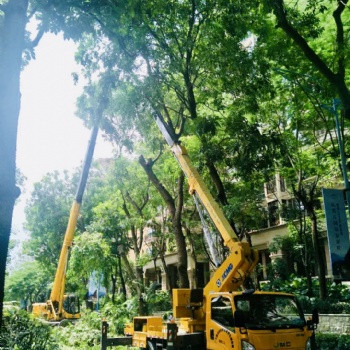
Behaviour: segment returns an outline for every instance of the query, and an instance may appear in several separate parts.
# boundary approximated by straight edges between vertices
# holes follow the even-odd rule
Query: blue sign
[[[350,246],[349,241],[349,235],[344,199],[344,191],[336,189],[322,189],[326,219],[327,231],[333,276],[342,279],[349,279],[350,275],[350,254],[349,250]]]

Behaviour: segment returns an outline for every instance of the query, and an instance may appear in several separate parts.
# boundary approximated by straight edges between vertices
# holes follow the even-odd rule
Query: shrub
[[[321,334],[316,334],[316,338],[317,348],[319,350],[350,350],[350,335],[343,335],[333,334],[319,333]]]
[[[27,312],[19,310],[9,310],[3,313],[3,322],[1,326],[0,337],[0,349],[32,350],[50,350],[59,349],[56,342],[52,335],[52,330],[50,326],[44,324],[40,321],[31,317]]]
[[[172,305],[170,297],[168,292],[166,291],[156,290],[154,293],[148,294],[147,299],[146,298],[147,303],[148,313],[151,314],[155,312],[166,311],[170,310],[172,309]]]
[[[100,342],[101,330],[101,315],[96,312],[92,312],[88,311],[82,316],[80,320],[74,323],[69,323],[64,327],[56,327],[54,331],[60,345],[60,349],[68,350],[69,349],[96,349],[96,350],[100,348],[99,344]]]
[[[109,325],[108,333],[109,337],[123,334],[125,324],[131,320],[136,313],[137,300],[134,298],[128,299],[127,301],[123,302],[121,297],[117,297],[116,303],[107,302],[99,312],[92,311],[88,310],[81,316],[80,320],[73,324],[69,324],[65,327],[59,327],[54,330],[60,345],[60,349],[65,350],[74,350],[79,349],[83,350],[87,349],[96,350],[100,349],[101,325],[102,319],[106,319]]]
[[[331,313],[333,314],[350,313],[350,306],[349,302],[350,298],[350,290],[348,287],[341,284],[329,283],[327,287],[328,295],[326,300],[320,300],[318,296],[319,282],[317,278],[314,278],[312,288],[314,297],[309,297],[307,294],[307,285],[305,277],[298,277],[292,274],[289,279],[285,280],[279,279],[275,279],[271,282],[262,284],[261,289],[264,290],[270,290],[291,293],[296,295],[301,305],[304,312],[311,313],[313,309],[317,308],[320,313],[327,314]]]

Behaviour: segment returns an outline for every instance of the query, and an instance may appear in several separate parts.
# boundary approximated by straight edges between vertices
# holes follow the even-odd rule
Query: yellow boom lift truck
[[[52,324],[59,324],[63,321],[70,320],[75,320],[80,318],[80,303],[77,295],[70,293],[65,294],[66,274],[67,265],[68,265],[69,250],[72,245],[75,230],[81,207],[83,194],[85,189],[89,171],[92,160],[98,132],[98,126],[95,126],[92,130],[88,147],[84,162],[81,176],[75,198],[72,205],[63,244],[60,255],[58,265],[55,276],[49,299],[43,303],[34,303],[32,311],[33,315],[43,318]]]
[[[101,350],[105,350],[109,346],[127,344],[149,350],[202,350],[206,349],[217,350],[282,350],[312,350],[314,346],[314,331],[318,322],[318,312],[314,312],[312,319],[307,321],[295,296],[285,293],[263,292],[252,289],[244,290],[243,283],[253,270],[258,261],[258,252],[250,247],[249,243],[239,241],[236,235],[195,168],[192,164],[185,148],[173,139],[161,119],[156,116],[156,121],[172,151],[188,179],[190,194],[199,198],[220,233],[229,252],[228,256],[216,270],[209,282],[204,289],[173,289],[173,319],[165,323],[160,316],[140,316],[134,317],[133,322],[124,329],[126,337],[107,339],[108,323],[102,322]]]

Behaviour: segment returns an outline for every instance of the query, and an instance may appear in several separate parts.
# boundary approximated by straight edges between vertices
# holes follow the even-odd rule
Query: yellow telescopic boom
[[[185,147],[176,142],[162,121],[159,116],[155,116],[156,122],[164,137],[186,176],[189,184],[189,191],[192,196],[197,192],[198,197],[202,203],[222,237],[225,245],[229,248],[231,256],[235,257],[235,264],[229,263],[226,267],[226,261],[218,268],[214,276],[205,288],[209,290],[219,292],[231,290],[236,290],[243,282],[245,277],[251,273],[258,261],[258,252],[252,249],[247,242],[240,242],[237,236],[217,203],[212,196],[209,190],[196,169],[193,165],[188,155]],[[222,276],[229,276],[232,278],[225,278],[223,283],[218,281],[223,279]],[[216,274],[221,277],[215,278]]]
[[[74,201],[71,208],[69,221],[67,227],[63,244],[55,277],[52,290],[50,296],[50,300],[55,308],[56,304],[58,305],[58,317],[62,317],[63,311],[63,303],[65,290],[66,274],[66,270],[68,262],[68,257],[69,249],[72,245],[74,234],[76,228],[78,217],[79,217],[83,194],[86,186],[89,170],[91,165],[98,132],[98,126],[95,126],[92,130],[91,136],[87,151],[79,184]]]
[[[81,207],[83,194],[86,186],[88,175],[92,161],[95,146],[98,133],[98,126],[95,126],[92,130],[88,147],[83,166],[83,168],[78,187],[75,198],[72,205],[69,219],[65,234],[53,285],[49,300],[45,303],[37,303],[33,304],[33,314],[37,316],[42,316],[48,321],[60,321],[66,319],[80,319],[79,298],[73,294],[65,295],[66,271],[68,263],[69,249],[72,245],[74,235]]]

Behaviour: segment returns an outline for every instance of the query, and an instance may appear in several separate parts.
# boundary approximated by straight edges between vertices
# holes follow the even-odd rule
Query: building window
[[[267,272],[267,267],[271,262],[270,253],[268,249],[262,249],[264,250],[259,250],[259,264],[261,265],[261,269],[259,269],[257,273],[258,275],[258,280],[261,281],[266,280],[268,279]]]
[[[286,186],[284,178],[280,177],[279,179],[280,183],[280,191],[282,192],[286,192],[287,188],[286,190]]]
[[[266,186],[267,194],[270,195],[268,194],[272,194],[276,193],[277,189],[276,190],[276,185],[275,178],[272,179],[274,180],[272,180],[267,183],[266,182]]]
[[[278,201],[277,200],[268,203],[268,213],[269,227],[279,225]]]

